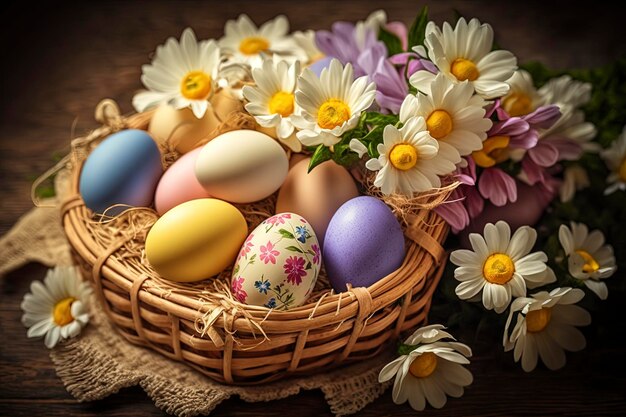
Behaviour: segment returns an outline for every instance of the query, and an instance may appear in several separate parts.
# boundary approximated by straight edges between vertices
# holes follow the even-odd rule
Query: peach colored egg
[[[203,117],[197,118],[193,113],[190,108],[176,109],[169,105],[165,104],[158,107],[153,115],[149,125],[148,132],[160,143],[166,142],[180,153],[186,153],[195,148],[200,141],[210,139],[217,135],[216,128],[234,112],[243,110],[241,102],[232,95],[226,88],[218,92],[212,97],[210,105]]]
[[[322,244],[328,224],[336,211],[345,202],[359,195],[356,185],[351,175],[346,169],[332,161],[328,161],[319,165],[309,173],[307,173],[310,158],[306,158],[293,166],[290,170],[279,192],[275,212],[290,212],[298,214],[307,219],[315,231],[318,238]]]
[[[155,207],[158,213],[162,215],[174,207],[187,201],[203,198],[209,198],[209,194],[198,181],[195,175],[195,164],[201,148],[197,148],[184,155],[168,168],[161,178],[158,184],[155,195]]]
[[[208,136],[219,124],[218,120],[211,111],[207,111],[203,117],[199,119],[195,117],[190,108],[176,109],[166,103],[157,108],[153,115],[149,125],[148,132],[160,143],[167,143],[181,153],[185,153],[191,151],[199,141]]]

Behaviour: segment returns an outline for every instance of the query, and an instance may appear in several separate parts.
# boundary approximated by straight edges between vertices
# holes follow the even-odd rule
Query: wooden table
[[[110,2],[36,6],[25,4],[5,6],[2,12],[2,58],[0,130],[0,233],[5,233],[24,211],[32,207],[29,198],[30,181],[53,163],[53,154],[67,152],[69,139],[96,126],[92,116],[93,107],[105,96],[117,100],[123,111],[131,111],[130,101],[134,91],[140,88],[140,65],[149,62],[148,54],[169,35],[178,37],[184,28],[192,25],[200,38],[221,36],[225,20],[245,11],[260,23],[281,12],[289,17],[293,29],[328,28],[333,20],[354,20],[381,6],[386,8],[391,19],[409,23],[423,2],[393,1],[324,1],[314,2],[253,2],[233,1],[211,2]],[[428,409],[420,415],[626,415],[626,376],[622,371],[626,353],[624,315],[619,299],[611,297],[593,317],[612,332],[587,331],[588,347],[583,353],[569,354],[566,369],[553,373],[542,367],[528,375],[499,347],[500,335],[486,331],[474,336],[474,328],[461,333],[461,339],[473,347],[476,355],[470,367],[476,379],[462,399],[452,399],[442,411]],[[515,52],[522,61],[540,60],[555,68],[586,67],[606,63],[626,52],[626,27],[619,12],[595,3],[582,7],[567,3],[560,5],[524,1],[512,4],[486,2],[436,1],[431,6],[431,17],[438,22],[453,18],[452,9],[493,24],[499,44]],[[139,388],[128,388],[105,400],[81,405],[68,395],[56,375],[43,342],[26,340],[19,305],[32,279],[42,279],[46,269],[38,265],[29,265],[0,279],[0,415],[17,416],[81,415],[163,415]],[[235,398],[220,405],[213,415],[284,415],[314,416],[331,415],[320,391],[314,391],[271,403],[249,404]],[[358,415],[415,415],[408,406],[394,406],[389,392]]]

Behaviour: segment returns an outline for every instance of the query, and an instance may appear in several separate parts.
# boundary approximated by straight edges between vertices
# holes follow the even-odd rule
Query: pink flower
[[[313,244],[311,247],[314,252],[313,263],[315,264],[319,264],[320,258],[320,248],[317,244]]]
[[[463,168],[458,168],[455,179],[461,183],[451,194],[444,204],[439,205],[435,210],[451,227],[455,234],[469,226],[471,220],[482,212],[484,205],[484,201],[476,187],[476,167],[473,158],[466,158],[467,166]]]
[[[242,285],[244,281],[244,277],[238,277],[232,279],[231,289],[234,297],[240,302],[245,303],[247,296],[247,294],[245,290],[243,290]]]
[[[251,241],[254,236],[254,234],[250,234],[245,241],[243,245],[239,254],[239,258],[241,258],[247,255],[250,251],[253,246],[254,246],[251,242]]]
[[[276,258],[274,258],[280,254],[280,252],[276,250],[275,251],[275,247],[269,240],[266,245],[261,245],[260,248],[261,253],[260,258],[266,264],[269,262],[273,263],[271,264],[276,264]]]
[[[301,257],[291,256],[285,262],[284,267],[283,265],[284,270],[287,275],[287,281],[293,284],[298,285],[302,282],[302,278],[307,274],[304,268],[305,264],[305,259]]]
[[[515,180],[509,175],[499,168],[488,168],[483,171],[478,182],[478,189],[483,197],[490,200],[495,206],[502,206],[509,202],[515,202],[517,199],[517,186]]]

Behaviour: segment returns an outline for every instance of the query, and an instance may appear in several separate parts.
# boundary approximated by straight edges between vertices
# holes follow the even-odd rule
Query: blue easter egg
[[[79,186],[79,191],[87,207],[93,211],[100,214],[116,215],[128,208],[118,207],[108,210],[113,205],[120,204],[137,207],[150,206],[153,200],[156,187],[163,172],[160,153],[155,141],[143,130],[128,129],[112,134],[99,144],[88,157],[82,167]]]
[[[361,196],[352,199],[343,204],[336,212],[329,223],[325,236],[323,250],[323,258],[329,280],[333,288],[338,292],[346,291],[346,284],[350,284],[354,287],[368,287],[400,267],[405,256],[403,231],[399,223],[388,206],[380,200],[369,196]]]

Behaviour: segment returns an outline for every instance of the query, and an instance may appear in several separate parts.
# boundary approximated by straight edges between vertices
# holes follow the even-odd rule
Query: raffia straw
[[[385,202],[396,216],[406,226],[408,223],[407,217],[414,215],[423,210],[431,210],[445,202],[453,191],[460,185],[460,182],[454,180],[452,176],[447,177],[442,180],[444,185],[442,187],[433,189],[425,192],[416,194],[412,197],[409,197],[398,194],[387,195],[383,194],[380,188],[374,185],[375,174],[370,172],[364,175],[363,180],[363,185],[366,194],[377,198]]]

